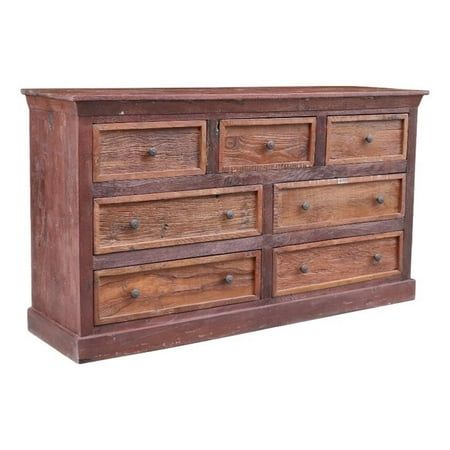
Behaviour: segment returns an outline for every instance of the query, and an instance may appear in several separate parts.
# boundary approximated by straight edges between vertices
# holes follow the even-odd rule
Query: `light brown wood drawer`
[[[93,125],[93,176],[94,182],[117,180],[169,177],[204,174],[206,167],[206,121],[172,121],[168,122],[148,122],[126,123],[98,124]]]
[[[402,231],[382,234],[331,240],[278,248],[274,249],[274,295],[277,296],[333,287],[397,275],[401,273],[402,267],[402,250],[403,236]]]
[[[399,218],[404,215],[405,188],[405,174],[400,174],[344,178],[275,184],[274,189],[274,232],[278,233],[311,228]]]
[[[407,149],[408,114],[383,114],[379,115],[337,116],[329,116],[327,122],[326,164],[345,164],[406,159]]]
[[[260,297],[260,251],[187,259],[121,268],[95,271],[95,324],[104,324],[185,311],[255,300]]]
[[[220,171],[225,172],[248,170],[258,170],[282,168],[312,166],[314,161],[316,126],[316,120],[313,116],[304,118],[252,119],[241,119],[221,120],[220,126],[219,165]]]
[[[261,207],[262,185],[248,186],[147,194],[122,197],[100,198],[94,200],[94,249],[96,254],[141,249],[236,238],[261,234],[262,219]]]

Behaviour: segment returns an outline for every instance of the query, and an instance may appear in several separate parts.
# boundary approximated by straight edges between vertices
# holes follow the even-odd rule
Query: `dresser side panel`
[[[78,174],[78,117],[69,111],[55,111],[31,107],[30,112],[30,144],[32,263],[32,304],[34,309],[72,331],[78,332],[80,327],[79,227]]]

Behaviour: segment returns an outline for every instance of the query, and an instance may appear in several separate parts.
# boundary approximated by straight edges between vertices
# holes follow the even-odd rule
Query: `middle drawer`
[[[99,254],[140,249],[237,238],[261,234],[262,224],[262,185],[247,186],[137,195],[122,197],[100,198],[94,199],[94,253]]]
[[[405,186],[405,174],[400,174],[318,180],[276,184],[274,188],[274,232],[279,233],[298,230],[346,224],[399,218],[404,215]]]

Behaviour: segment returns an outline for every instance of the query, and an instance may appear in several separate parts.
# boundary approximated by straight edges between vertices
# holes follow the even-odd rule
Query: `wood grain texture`
[[[72,331],[80,333],[80,299],[79,235],[78,120],[75,114],[61,111],[47,111],[31,108],[30,116],[31,223],[32,291],[33,308]]]
[[[377,161],[399,160],[406,159],[408,124],[408,114],[384,114],[382,115],[332,116],[328,117],[327,126],[327,135],[326,164],[346,164]],[[369,135],[374,140],[370,143],[365,140]]]
[[[247,187],[223,188],[204,190],[173,192],[135,196],[95,199],[94,211],[95,249],[96,254],[118,251],[168,246],[249,236],[261,235],[262,227],[262,186],[245,186]],[[130,226],[131,220],[139,220],[139,226],[136,230]],[[232,212],[233,218],[227,218],[226,212]]]
[[[102,181],[168,177],[205,174],[206,168],[206,121],[167,121],[163,122],[142,122],[97,124],[93,124],[93,156],[94,182]],[[147,151],[151,148],[156,151],[156,155],[150,156]]]
[[[260,298],[260,251],[250,252],[181,260],[99,271],[95,271],[95,295],[96,323],[101,324],[167,314],[227,304],[250,301]],[[139,297],[134,299],[131,295],[133,289],[139,289]],[[233,278],[231,284],[226,281],[226,276]]]
[[[394,232],[384,234],[338,239],[278,248],[274,249],[274,282],[273,295],[276,296],[315,290],[387,277],[402,273],[402,250],[403,232]],[[374,260],[374,255],[381,255],[381,261]]]
[[[316,119],[313,117],[303,118],[249,119],[233,119],[220,121],[219,172],[229,172],[247,170],[263,170],[277,168],[286,168],[311,166],[314,161]],[[273,149],[267,149],[268,142],[274,145]]]
[[[405,174],[400,174],[358,177],[275,184],[274,189],[274,232],[277,233],[318,227],[401,218],[404,214],[405,192]],[[384,201],[381,205],[376,200],[380,195]],[[309,209],[303,209],[302,204]]]

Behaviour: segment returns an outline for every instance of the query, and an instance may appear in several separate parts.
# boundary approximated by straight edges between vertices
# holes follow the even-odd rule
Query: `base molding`
[[[81,337],[48,318],[33,308],[28,309],[28,327],[31,332],[73,360],[80,363],[171,347],[273,327],[342,313],[413,300],[415,295],[415,281],[411,279],[382,283],[372,286],[354,286],[344,290],[329,290],[325,293],[315,292],[305,298],[296,299],[292,298],[285,301],[249,307],[226,312],[214,313],[186,320],[178,323],[138,327],[131,321],[127,329],[115,332],[99,333]]]

